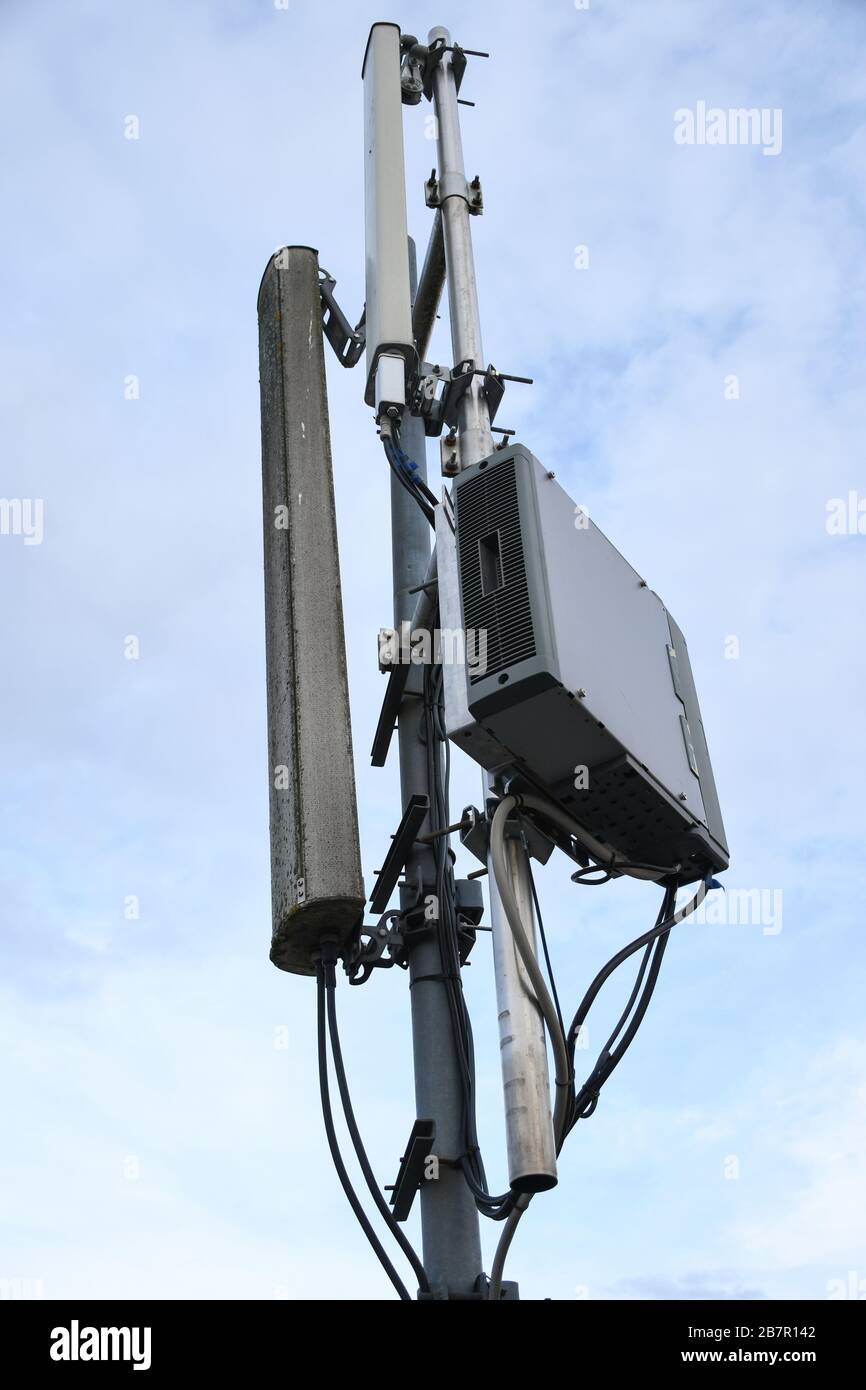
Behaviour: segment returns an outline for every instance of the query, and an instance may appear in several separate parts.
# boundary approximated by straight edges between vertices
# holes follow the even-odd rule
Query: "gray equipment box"
[[[476,632],[480,660],[463,666],[461,681],[446,680],[446,724],[454,741],[489,770],[517,774],[518,784],[542,790],[593,835],[636,864],[683,865],[678,879],[684,884],[728,867],[728,850],[685,640],[658,597],[528,450],[516,444],[466,469],[454,480],[453,497],[456,566],[463,633]]]

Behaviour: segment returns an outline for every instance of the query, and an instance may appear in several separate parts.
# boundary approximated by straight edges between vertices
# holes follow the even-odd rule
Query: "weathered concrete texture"
[[[360,860],[318,276],[318,254],[310,248],[292,246],[273,256],[264,274],[258,300],[262,434],[271,862],[273,923],[271,959],[280,968],[302,974],[314,974],[312,954],[323,937],[332,937],[343,945],[365,902]]]

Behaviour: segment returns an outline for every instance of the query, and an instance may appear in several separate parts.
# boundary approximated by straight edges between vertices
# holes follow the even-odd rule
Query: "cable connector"
[[[336,973],[335,969],[339,956],[338,944],[336,939],[326,938],[319,943],[319,947],[314,956],[314,960],[322,972],[326,988],[331,989],[336,988]]]

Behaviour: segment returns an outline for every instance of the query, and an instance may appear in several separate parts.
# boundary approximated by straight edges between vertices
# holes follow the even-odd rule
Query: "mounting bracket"
[[[416,1195],[424,1178],[424,1168],[435,1144],[436,1128],[434,1119],[417,1119],[414,1124],[404,1154],[401,1158],[396,1183],[389,1189],[391,1193],[390,1201],[395,1219],[403,1223],[408,1217]]]
[[[384,912],[423,823],[429,812],[429,797],[417,793],[410,798],[402,819],[393,839],[373,889],[370,902],[370,909],[375,915]]]
[[[348,320],[337,302],[334,292],[336,281],[327,271],[320,269],[319,276],[319,287],[322,304],[322,324],[323,330],[341,365],[348,368],[354,367],[364,353],[366,342],[365,311],[361,313],[361,319],[354,329],[350,325]]]

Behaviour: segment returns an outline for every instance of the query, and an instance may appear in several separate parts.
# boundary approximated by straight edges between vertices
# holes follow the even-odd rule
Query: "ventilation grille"
[[[536,649],[521,530],[514,460],[508,460],[455,489],[456,532],[465,628],[488,634],[486,671],[470,675],[470,684],[476,684],[487,677],[535,655]],[[495,565],[489,559],[491,547],[495,548]],[[497,577],[499,587],[491,587],[491,576]]]
[[[623,757],[590,772],[588,789],[566,793],[562,799],[580,822],[589,827],[594,835],[613,845],[635,862],[664,865],[681,854],[674,847],[680,844],[692,818],[666,803],[646,778]]]

